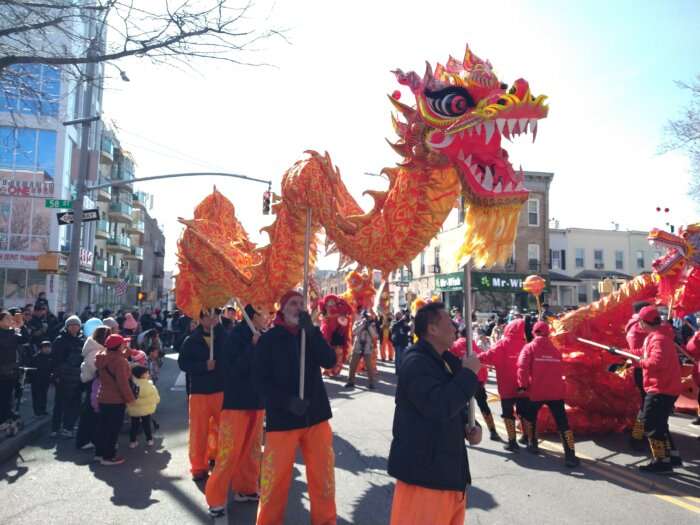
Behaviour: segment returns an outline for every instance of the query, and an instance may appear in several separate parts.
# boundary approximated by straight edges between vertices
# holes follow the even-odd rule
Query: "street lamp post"
[[[95,76],[96,64],[93,60],[87,63],[86,78],[87,85],[83,100],[82,123],[80,152],[76,185],[76,196],[73,208],[73,222],[71,234],[68,275],[67,282],[66,313],[70,314],[77,311],[76,305],[77,301],[80,266],[80,256],[83,210],[83,200],[89,168],[89,137],[91,125],[94,119],[90,116],[93,102],[93,84]],[[88,51],[88,58],[94,57],[94,41]],[[99,39],[99,34],[95,40]]]

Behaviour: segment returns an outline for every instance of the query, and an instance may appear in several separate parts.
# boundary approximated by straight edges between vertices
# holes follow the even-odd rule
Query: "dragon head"
[[[652,267],[657,274],[662,275],[672,272],[682,270],[688,265],[700,269],[700,223],[697,224],[679,227],[678,235],[655,228],[650,231],[648,239],[651,244],[658,248],[668,249],[667,253],[653,262]]]
[[[392,97],[393,104],[408,119],[405,124],[393,118],[395,129],[403,141],[397,146],[409,163],[424,163],[436,168],[452,164],[459,170],[463,189],[470,202],[485,205],[521,204],[527,200],[528,192],[524,187],[522,171],[516,172],[509,161],[507,151],[501,147],[501,139],[530,132],[536,137],[538,120],[547,117],[546,96],[532,97],[527,80],[519,79],[509,88],[498,80],[489,61],[484,61],[472,53],[467,45],[464,61],[459,61],[450,57],[446,66],[438,65],[434,74],[429,63],[422,78],[414,72],[404,73],[399,69],[394,72],[399,82],[409,87],[416,98],[416,108],[409,108]]]
[[[530,132],[536,138],[538,120],[548,115],[545,95],[535,97],[531,94],[528,81],[517,79],[510,88],[498,79],[489,61],[484,61],[471,52],[468,46],[462,62],[450,57],[446,66],[438,64],[434,73],[428,63],[423,77],[414,72],[393,71],[400,83],[410,88],[416,100],[416,107],[410,107],[398,101],[396,93],[390,98],[395,108],[404,117],[405,122],[394,115],[392,121],[400,140],[391,146],[404,158],[401,166],[409,168],[444,168],[450,165],[457,170],[468,213],[472,214],[471,230],[461,252],[478,254],[486,239],[499,237],[506,231],[494,259],[504,263],[509,255],[515,235],[520,208],[530,193],[525,189],[522,168],[516,173],[508,157],[508,152],[501,147],[501,139]],[[504,212],[499,217],[497,210]]]

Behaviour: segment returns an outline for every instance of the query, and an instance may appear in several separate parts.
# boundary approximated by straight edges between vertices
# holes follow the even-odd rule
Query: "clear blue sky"
[[[290,45],[277,38],[264,42],[265,49],[245,57],[251,61],[272,63],[275,68],[222,64],[196,64],[197,71],[158,66],[136,59],[118,62],[133,82],[111,82],[104,99],[105,114],[119,124],[121,142],[131,150],[138,164],[137,176],[190,171],[221,170],[272,180],[277,187],[283,173],[305,149],[328,150],[349,187],[366,209],[372,202],[360,196],[363,189],[382,187],[382,179],[362,176],[400,160],[383,139],[394,139],[386,95],[399,88],[390,69],[424,71],[425,61],[444,63],[450,54],[461,59],[466,42],[480,57],[490,60],[504,82],[526,77],[534,93],[549,95],[550,115],[540,123],[536,144],[527,136],[506,145],[513,164],[526,170],[554,172],[550,215],[564,227],[610,228],[613,221],[624,228],[645,230],[669,222],[679,224],[700,219],[686,195],[688,161],[680,154],[657,155],[665,122],[680,115],[690,98],[673,80],[691,81],[700,71],[700,0],[577,1],[530,0],[493,2],[452,1],[326,2],[317,0],[300,2],[259,2],[253,14],[264,25],[287,26]],[[156,194],[155,216],[165,225],[167,248],[166,269],[174,266],[175,241],[181,229],[175,217],[190,217],[195,206],[215,184],[232,200],[247,231],[264,245],[267,236],[257,237],[257,230],[270,220],[260,215],[263,186],[220,179],[175,180],[143,184],[142,189]],[[656,206],[671,208],[670,214],[657,214]],[[404,87],[402,101],[411,100]]]

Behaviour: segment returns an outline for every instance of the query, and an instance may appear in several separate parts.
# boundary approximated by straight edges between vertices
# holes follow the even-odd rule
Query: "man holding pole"
[[[303,296],[294,290],[281,297],[279,310],[273,322],[273,327],[260,337],[257,344],[253,375],[254,383],[264,396],[266,407],[266,434],[261,477],[261,490],[257,521],[258,525],[281,525],[284,521],[284,515],[297,447],[301,447],[301,452],[306,468],[312,525],[335,525],[336,518],[334,468],[334,452],[332,446],[332,431],[328,421],[332,416],[330,404],[321,375],[321,368],[332,368],[336,363],[336,353],[328,344],[305,310]]]
[[[408,349],[403,357],[396,394],[396,405],[393,426],[393,436],[388,463],[388,473],[397,479],[391,514],[391,525],[463,525],[466,508],[466,487],[471,482],[465,440],[474,445],[481,441],[481,427],[468,424],[468,406],[478,387],[477,374],[481,366],[477,357],[469,354],[461,360],[448,351],[456,339],[454,326],[442,303],[433,302],[424,306],[415,314],[414,331],[418,338],[417,343]]]
[[[252,370],[255,357],[256,344],[266,323],[265,317],[248,304],[242,310],[246,321],[235,325],[224,341],[222,351],[224,397],[222,411],[219,419],[218,450],[215,466],[207,482],[206,495],[210,517],[217,518],[225,515],[229,486],[233,488],[235,501],[259,501],[259,481],[264,410],[263,398],[254,388],[252,382]]]
[[[641,349],[630,349],[632,354],[642,355],[637,364],[643,371],[643,383],[646,394],[642,411],[644,434],[648,438],[653,458],[648,464],[638,467],[643,472],[664,473],[673,472],[670,435],[668,421],[675,402],[682,390],[681,371],[671,330],[665,330],[659,311],[653,306],[647,306],[638,311],[639,326],[648,334]],[[614,354],[620,353],[616,347],[609,347],[608,351]]]
[[[219,322],[219,316],[214,309],[210,312],[200,311],[200,324],[183,343],[179,353],[178,362],[180,369],[190,376],[189,412],[189,456],[193,481],[200,481],[208,476],[209,458],[208,447],[210,424],[217,428],[223,400],[223,378],[222,367],[217,366],[221,353],[221,340],[214,337],[215,328]]]

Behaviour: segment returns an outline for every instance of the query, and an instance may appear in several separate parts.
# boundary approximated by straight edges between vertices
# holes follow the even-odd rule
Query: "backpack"
[[[130,374],[129,381],[129,386],[135,398],[137,398],[140,392],[140,386],[135,383]],[[104,370],[113,378],[116,383],[117,380],[115,374],[114,374],[105,366]]]

